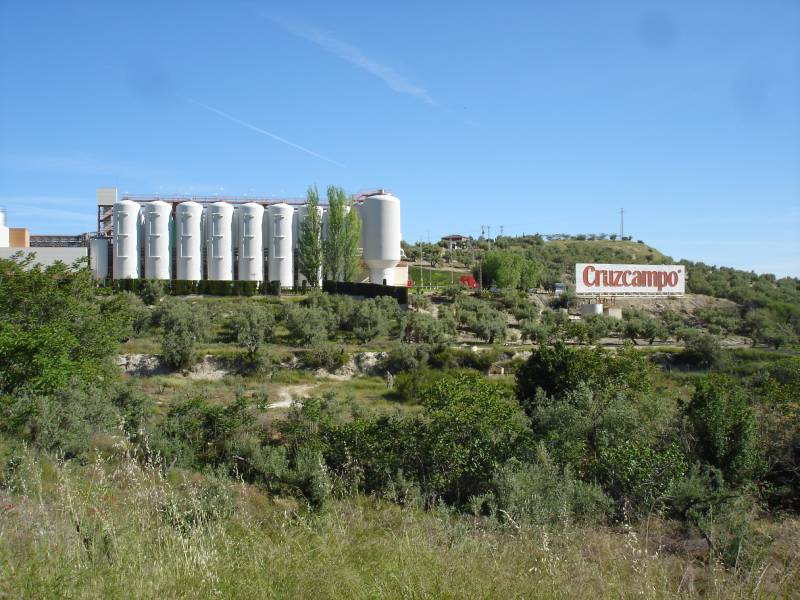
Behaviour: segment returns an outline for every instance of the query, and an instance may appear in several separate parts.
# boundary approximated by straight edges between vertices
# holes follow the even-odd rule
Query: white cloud
[[[371,58],[358,48],[344,41],[338,39],[326,32],[313,26],[279,17],[271,16],[270,20],[278,24],[287,31],[319,46],[328,52],[342,59],[380,79],[390,88],[399,93],[409,95],[431,105],[437,104],[426,89],[422,86],[412,82],[394,69]]]

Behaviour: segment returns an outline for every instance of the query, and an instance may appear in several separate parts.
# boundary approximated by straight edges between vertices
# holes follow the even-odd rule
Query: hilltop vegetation
[[[519,237],[498,237],[493,242],[478,240],[468,247],[450,252],[443,245],[420,244],[406,247],[407,255],[436,265],[446,263],[471,269],[477,278],[479,271],[485,285],[506,289],[528,290],[534,288],[552,289],[556,282],[574,283],[574,264],[583,262],[650,264],[683,264],[687,273],[687,293],[704,295],[733,301],[739,306],[734,310],[712,310],[696,315],[701,324],[712,327],[714,333],[726,332],[749,337],[757,342],[777,347],[796,343],[800,335],[800,280],[790,277],[778,278],[769,274],[760,275],[731,268],[710,266],[700,262],[676,261],[640,241],[608,239],[617,236],[598,235],[552,236],[547,240],[539,235]],[[564,301],[566,306],[575,300],[569,291]]]
[[[388,297],[359,301],[316,291],[304,296],[236,298],[169,297],[158,283],[147,283],[137,295],[96,287],[85,267],[37,267],[0,260],[0,523],[0,593],[45,596],[236,596],[313,595],[317,597],[639,595],[658,597],[788,596],[800,586],[796,540],[799,524],[800,362],[789,341],[781,349],[721,348],[715,333],[740,328],[741,315],[653,316],[631,310],[620,323],[601,317],[577,321],[515,289],[471,295],[454,287],[437,296],[414,295],[415,309],[404,310]],[[121,348],[158,355],[152,375],[123,376],[114,363]],[[312,391],[289,407],[275,408],[276,394],[284,384],[304,384]],[[220,379],[192,379],[192,368],[206,354],[225,366]],[[612,335],[614,350],[587,345]],[[678,346],[643,352],[654,339]],[[518,337],[537,342],[515,347],[500,343]],[[481,352],[455,345],[463,339],[481,345]],[[386,370],[394,376],[392,390],[382,380]],[[748,309],[777,311],[776,305]]]

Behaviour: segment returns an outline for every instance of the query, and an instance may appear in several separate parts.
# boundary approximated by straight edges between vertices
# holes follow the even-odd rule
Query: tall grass
[[[776,551],[757,566],[739,571],[660,550],[654,530],[565,528],[555,531],[512,524],[502,527],[478,517],[455,516],[443,509],[426,513],[364,497],[336,500],[320,513],[310,513],[292,499],[270,499],[255,488],[227,478],[172,470],[166,472],[163,464],[137,462],[124,442],[109,443],[107,454],[83,466],[24,451],[15,453],[6,467],[0,499],[0,597],[71,598],[203,598],[207,597],[278,598],[561,598],[583,597],[709,598],[789,597],[800,589],[797,548],[791,544],[800,534],[797,520],[771,526]]]

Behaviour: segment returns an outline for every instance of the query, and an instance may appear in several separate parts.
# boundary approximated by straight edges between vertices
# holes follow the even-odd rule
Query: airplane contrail
[[[239,119],[223,111],[193,99],[187,98],[188,101],[196,105],[244,127],[267,136],[275,140],[299,150],[318,158],[339,166],[345,169],[345,165],[337,161],[315,152],[298,144],[292,142],[275,134]]]

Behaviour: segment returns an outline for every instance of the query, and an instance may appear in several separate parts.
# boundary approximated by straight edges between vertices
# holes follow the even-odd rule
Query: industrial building
[[[173,197],[118,195],[116,188],[99,188],[97,192],[97,232],[75,236],[53,235],[30,235],[26,229],[7,228],[5,212],[0,211],[0,257],[9,257],[18,252],[36,252],[36,262],[47,265],[59,260],[68,264],[89,255],[92,270],[99,279],[147,279],[197,282],[218,281],[279,282],[282,288],[301,286],[305,279],[298,269],[299,235],[309,209],[303,199],[256,199],[236,197]],[[355,196],[352,203],[362,220],[360,247],[372,283],[405,286],[408,278],[406,264],[401,262],[400,200],[387,191],[377,190]],[[323,238],[327,237],[327,206],[322,204],[318,206],[321,216]]]
[[[89,256],[91,268],[99,279],[129,280],[144,279],[197,282],[210,281],[278,282],[281,288],[300,286],[305,279],[298,270],[299,234],[309,209],[304,200],[197,197],[118,196],[115,188],[97,189],[97,233],[77,236],[28,236],[27,230],[8,229],[5,224],[5,214],[0,212],[0,256],[9,256],[26,248],[37,254],[37,262],[47,265],[59,259],[69,264],[78,258]],[[355,196],[352,205],[362,219],[361,256],[369,272],[369,282],[405,286],[407,282],[407,266],[401,262],[400,200],[387,191],[377,190]],[[327,235],[327,205],[319,205],[323,240]]]

